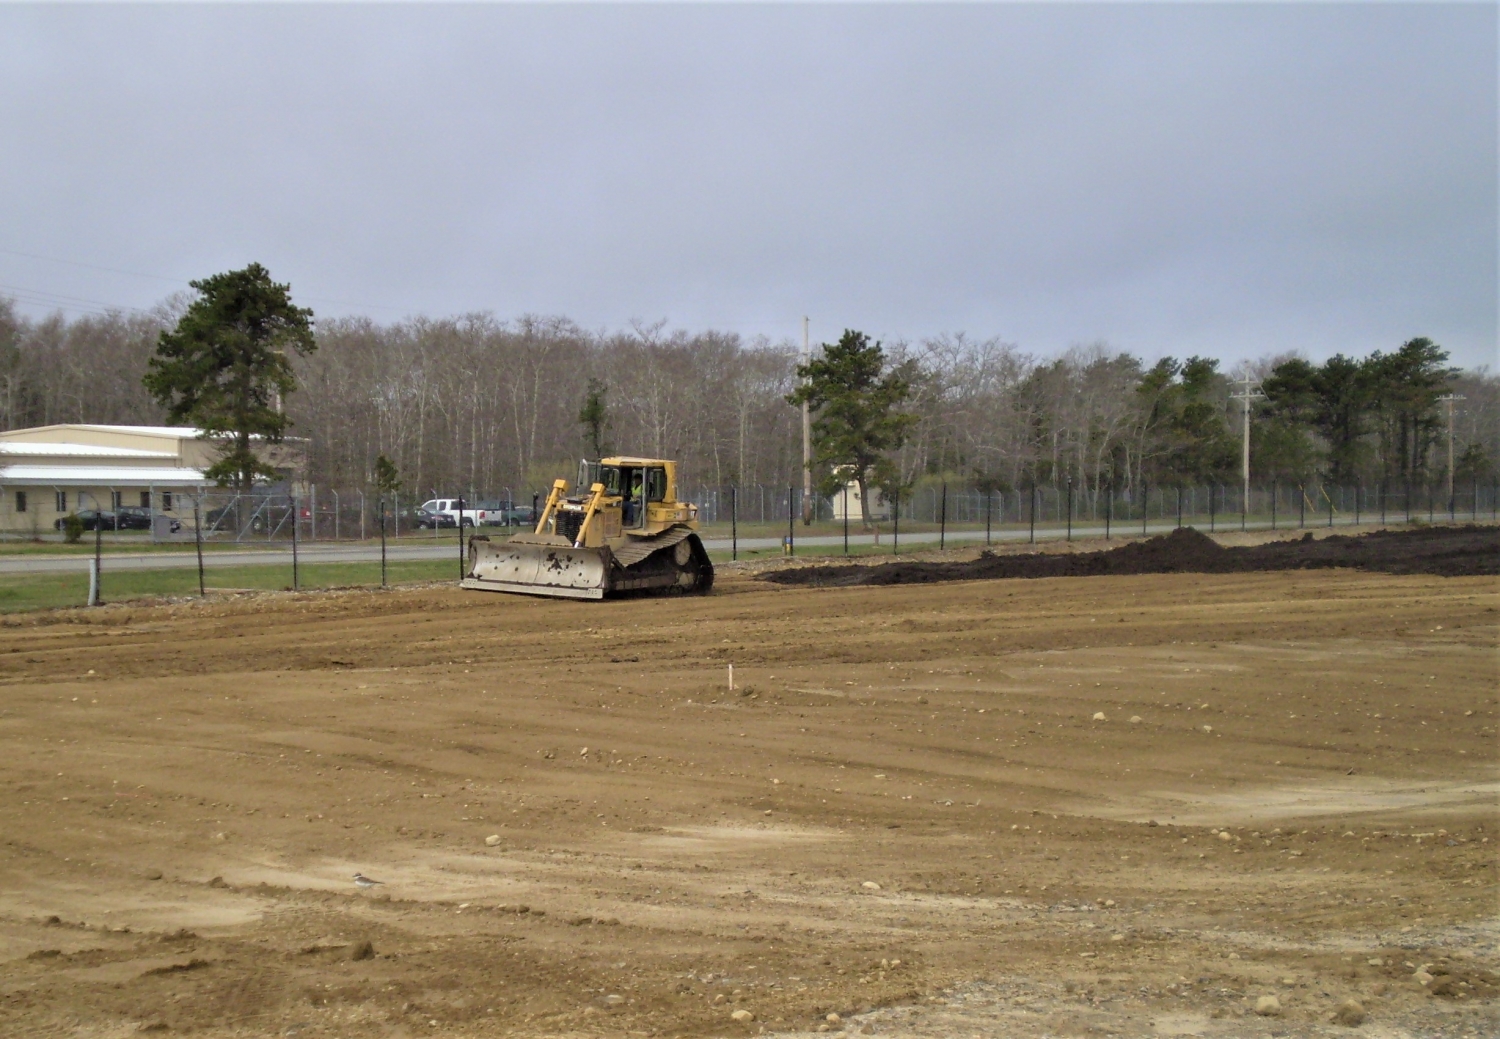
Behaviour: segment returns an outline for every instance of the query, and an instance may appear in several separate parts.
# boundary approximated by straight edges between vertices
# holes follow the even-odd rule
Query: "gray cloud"
[[[618,326],[635,317],[786,337],[808,312],[823,339],[853,325],[892,339],[963,329],[1047,352],[1098,337],[1146,354],[1205,352],[1231,358],[1299,347],[1312,355],[1393,347],[1412,335],[1432,335],[1468,365],[1493,362],[1497,335],[1497,19],[1494,5],[1162,5],[944,6],[0,7],[0,190],[6,200],[0,283],[124,305],[148,306],[172,284],[18,257],[20,251],[187,279],[259,259],[323,313],[563,312],[588,326]]]

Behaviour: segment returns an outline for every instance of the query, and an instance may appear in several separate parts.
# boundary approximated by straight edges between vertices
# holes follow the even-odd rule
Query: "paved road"
[[[140,570],[196,568],[197,554],[190,550],[182,552],[111,552],[103,555],[103,570]],[[0,573],[87,572],[92,562],[92,555],[17,555],[0,557]],[[299,546],[298,557],[300,563],[356,562],[379,561],[380,552],[378,543],[373,546],[359,543],[311,543]],[[250,565],[283,564],[290,565],[292,558],[290,546],[206,551],[203,558],[206,568]],[[453,558],[457,567],[457,546],[452,543],[419,545],[391,543],[386,557],[391,561],[403,561]]]
[[[88,572],[92,556],[31,554],[0,557],[0,575],[58,572]],[[112,552],[102,557],[105,571],[192,568],[197,566],[195,551],[138,553]],[[379,544],[314,542],[299,546],[299,563],[370,562],[380,559]],[[213,551],[204,553],[205,567],[212,568],[248,565],[291,564],[292,554],[288,545]],[[446,541],[435,544],[405,540],[388,544],[387,559],[393,562],[452,559],[457,570],[457,545]],[[797,547],[835,548],[843,546],[842,535],[820,535],[796,539]],[[901,546],[934,545],[941,539],[936,530],[901,534]],[[739,538],[738,547],[742,552],[779,548],[781,538]],[[945,541],[956,544],[971,544],[985,539],[984,531],[950,531]],[[1011,543],[1028,540],[1028,531],[1008,529],[992,533],[994,542]],[[1074,526],[1074,537],[1103,537],[1103,525]],[[726,553],[732,551],[730,538],[705,539],[708,550]],[[1037,540],[1056,540],[1066,536],[1065,530],[1050,527],[1036,530]],[[871,546],[874,540],[870,534],[850,534],[850,546]],[[1139,525],[1113,526],[1112,533],[1122,536],[1140,533]],[[1148,525],[1149,533],[1168,533],[1175,524],[1164,522]],[[1250,529],[1269,529],[1270,523],[1250,523]],[[889,533],[881,535],[881,547],[891,546]]]

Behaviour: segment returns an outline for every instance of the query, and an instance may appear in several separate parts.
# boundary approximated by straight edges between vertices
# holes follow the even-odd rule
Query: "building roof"
[[[74,424],[80,428],[112,432],[191,439],[196,439],[205,436],[204,430],[193,427],[151,426],[89,424]]]
[[[205,486],[209,483],[201,470],[183,467],[42,465],[12,465],[0,467],[0,485],[114,487],[141,487],[146,486],[169,487],[190,487]]]
[[[178,457],[174,451],[152,451],[143,449],[56,442],[0,441],[0,455],[14,455],[60,457],[137,458],[144,459],[174,459]]]
[[[199,439],[205,435],[203,430],[193,427],[116,425],[80,423],[58,423],[45,426],[0,431],[0,440],[19,435],[32,435],[43,432],[58,431],[60,440],[65,439],[65,432],[71,430],[82,430],[118,434],[177,439]]]

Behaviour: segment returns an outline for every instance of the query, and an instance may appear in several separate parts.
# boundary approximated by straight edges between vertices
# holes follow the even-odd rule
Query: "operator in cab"
[[[643,470],[636,468],[631,471],[629,489],[623,505],[623,526],[631,527],[639,525],[641,520],[643,504],[644,485],[643,480]]]

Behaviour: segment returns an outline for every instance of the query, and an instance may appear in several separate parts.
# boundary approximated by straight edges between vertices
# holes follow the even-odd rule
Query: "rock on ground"
[[[1362,1024],[1366,1017],[1366,1011],[1360,1003],[1352,999],[1343,1001],[1336,1009],[1333,1018],[1335,1023],[1349,1027],[1356,1027]]]

